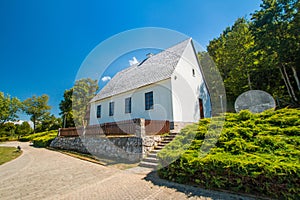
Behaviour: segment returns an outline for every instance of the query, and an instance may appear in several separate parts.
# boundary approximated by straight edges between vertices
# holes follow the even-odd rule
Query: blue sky
[[[57,116],[59,112],[58,105],[62,98],[64,90],[72,87],[78,70],[86,57],[99,43],[114,35],[127,30],[145,27],[159,27],[171,29],[185,34],[191,37],[203,46],[207,46],[210,40],[219,36],[226,27],[231,26],[238,17],[250,17],[250,14],[259,9],[260,0],[210,0],[176,0],[168,1],[156,0],[146,1],[142,0],[108,1],[89,0],[85,1],[69,0],[0,0],[0,64],[1,68],[0,79],[0,91],[17,97],[23,100],[34,95],[48,94],[50,98],[49,104],[53,107],[51,112]],[[124,63],[122,67],[128,65],[128,60]]]

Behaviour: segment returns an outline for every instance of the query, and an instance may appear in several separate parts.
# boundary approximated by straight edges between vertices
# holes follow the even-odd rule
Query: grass
[[[17,150],[15,147],[0,147],[0,165],[1,165],[14,159],[18,157],[22,154],[22,151]]]

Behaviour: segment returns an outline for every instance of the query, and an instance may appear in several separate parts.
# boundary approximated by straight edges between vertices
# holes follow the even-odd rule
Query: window
[[[194,78],[195,76],[195,71],[196,70],[192,69],[192,74]]]
[[[98,105],[97,108],[97,112],[96,115],[97,113],[97,118],[101,118],[101,105]]]
[[[114,102],[110,102],[109,105],[109,116],[113,116],[114,114]]]
[[[145,93],[145,110],[148,110],[153,109],[153,92],[151,91],[152,92]]]
[[[129,97],[125,99],[125,113],[131,113],[131,97]]]

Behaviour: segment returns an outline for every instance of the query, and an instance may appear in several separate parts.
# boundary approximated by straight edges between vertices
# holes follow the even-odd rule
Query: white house
[[[139,118],[151,120],[167,120],[174,124],[182,124],[196,122],[201,118],[207,117],[211,117],[211,105],[210,98],[201,67],[198,61],[196,52],[191,38],[175,45],[155,55],[149,54],[147,59],[142,62],[129,67],[117,73],[97,95],[90,101],[90,119],[89,124],[93,125]]]

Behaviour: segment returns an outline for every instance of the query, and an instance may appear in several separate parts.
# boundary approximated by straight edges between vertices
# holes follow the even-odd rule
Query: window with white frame
[[[101,118],[101,105],[98,105],[97,108],[97,113],[96,111],[97,118]]]
[[[114,114],[114,102],[110,102],[109,105],[109,116],[113,116]]]
[[[145,93],[145,110],[149,110],[154,108],[153,104],[154,106],[153,95],[153,91],[152,91],[150,92]]]
[[[125,113],[131,113],[131,97],[129,97],[125,99]]]

